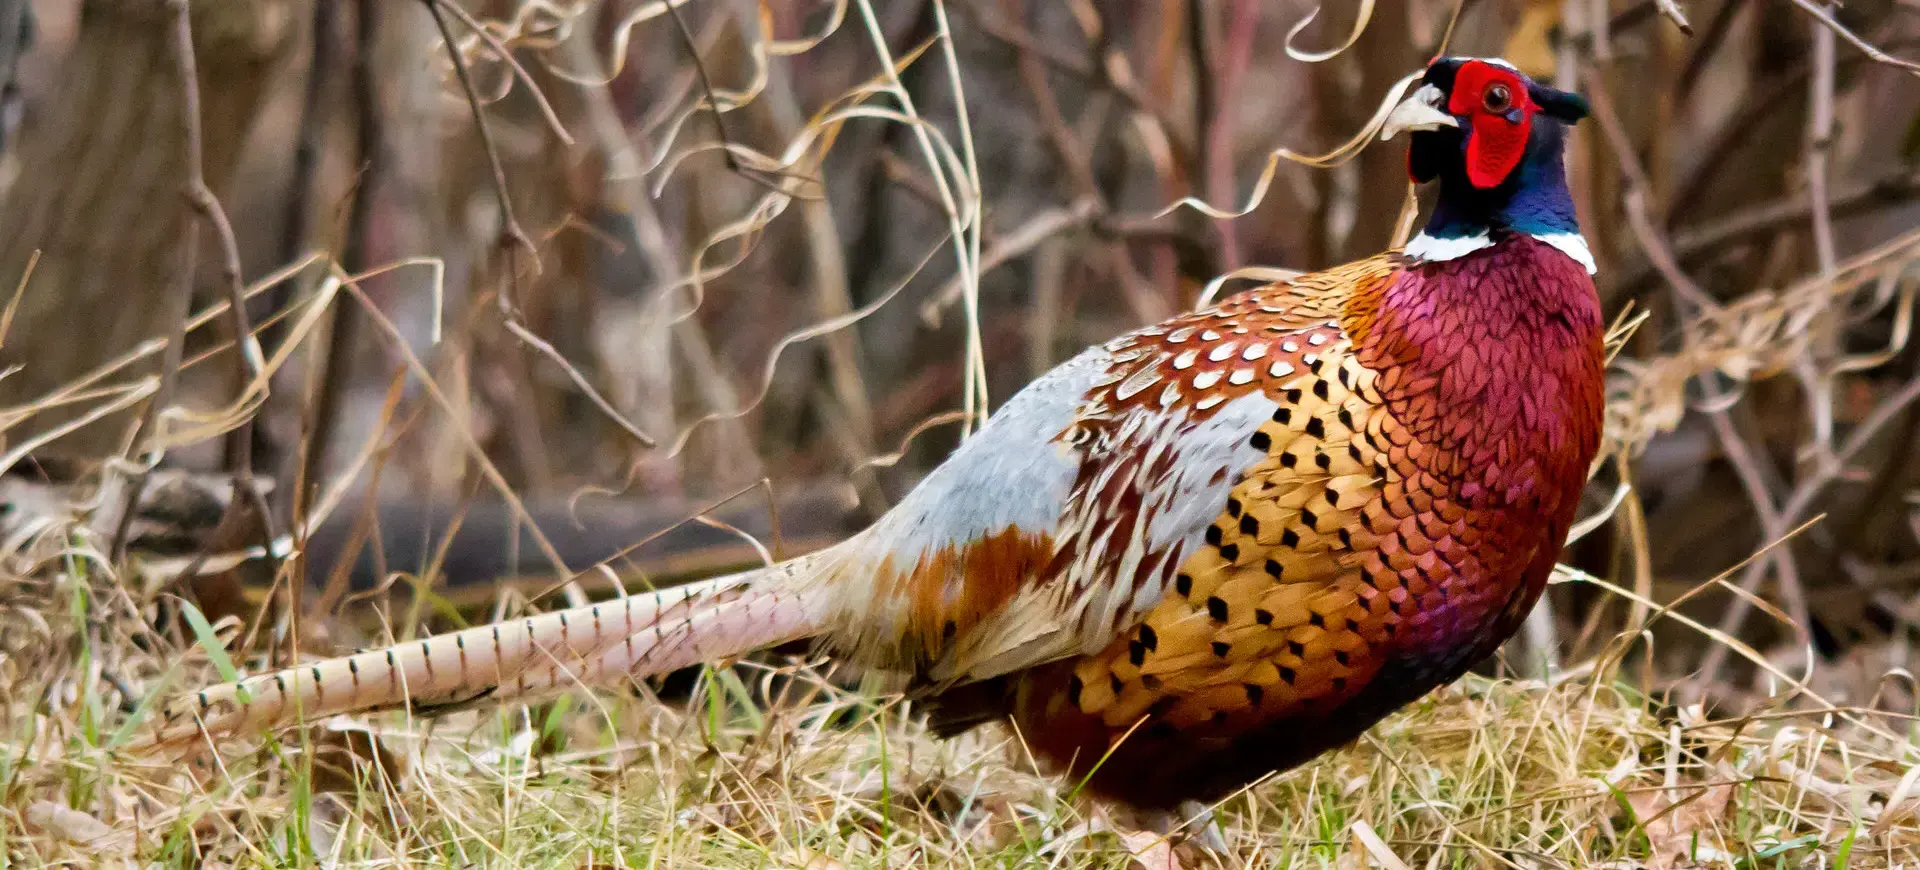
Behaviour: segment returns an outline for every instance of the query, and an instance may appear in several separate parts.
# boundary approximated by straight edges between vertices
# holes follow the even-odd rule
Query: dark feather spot
[[[1329,389],[1328,382],[1324,380],[1316,380],[1313,385],[1312,389],[1315,395],[1320,399],[1325,400],[1329,398]],[[1319,369],[1318,362],[1312,367],[1317,374]]]
[[[1292,410],[1285,407],[1281,407],[1274,413],[1273,418],[1274,421],[1283,425],[1290,425],[1292,414]]]
[[[1204,536],[1207,543],[1211,546],[1219,546],[1222,541],[1222,532],[1220,528],[1216,526],[1210,525],[1205,531]]]
[[[1240,517],[1242,513],[1243,507],[1239,499],[1234,497],[1230,497],[1227,502],[1227,509],[1230,516],[1235,517]]]
[[[1316,465],[1323,471],[1330,471],[1331,461],[1330,455],[1325,452],[1316,453],[1315,461]]]
[[[1300,515],[1303,522],[1309,528],[1317,528],[1317,524],[1318,516],[1311,510],[1302,506],[1300,510]]]
[[[1361,624],[1356,620],[1351,618],[1347,620],[1347,626],[1349,630],[1358,633],[1361,629]]]
[[[1250,439],[1250,444],[1255,450],[1266,451],[1271,447],[1271,439],[1269,435],[1263,431],[1256,431]]]
[[[1309,611],[1309,624],[1313,626],[1324,628],[1325,624],[1324,618],[1319,612]]]
[[[1348,452],[1351,459],[1357,463],[1365,463],[1358,442],[1354,441],[1350,441],[1348,445]]]
[[[1350,549],[1353,547],[1350,529],[1342,528],[1338,530],[1337,534],[1343,548]]]
[[[1305,648],[1301,642],[1289,640],[1288,643],[1289,652],[1297,657],[1304,658]]]
[[[1287,548],[1294,548],[1298,546],[1300,542],[1299,534],[1292,529],[1287,529],[1283,531],[1280,543],[1281,546]]]
[[[1140,681],[1143,687],[1149,691],[1156,692],[1162,688],[1162,681],[1157,675],[1145,674],[1140,677]]]
[[[1129,659],[1132,665],[1138,667],[1143,666],[1147,652],[1146,646],[1138,640],[1134,640],[1129,642]]]
[[[1240,529],[1242,533],[1252,536],[1257,536],[1260,524],[1256,517],[1251,514],[1244,514],[1240,520]]]
[[[1255,619],[1258,624],[1263,625],[1271,625],[1275,615],[1266,609],[1255,609]]]
[[[1296,673],[1292,667],[1281,666],[1278,668],[1281,678],[1289,684],[1293,683],[1296,677]]]
[[[1219,548],[1220,556],[1230,563],[1237,561],[1239,550],[1237,544],[1227,544]]]
[[[1215,641],[1211,645],[1212,653],[1217,657],[1224,658],[1228,655],[1231,645],[1226,642]]]
[[[1386,635],[1391,638],[1397,633],[1397,623],[1392,621],[1383,622],[1383,630]]]
[[[1290,469],[1294,468],[1297,463],[1297,457],[1291,451],[1280,454],[1279,461],[1283,467]]]
[[[1352,413],[1348,408],[1343,407],[1338,410],[1337,416],[1342,425],[1350,430],[1355,429]]]
[[[1081,695],[1084,687],[1083,682],[1077,675],[1070,676],[1067,688],[1067,698],[1070,705],[1076,708],[1080,707]]]
[[[1124,682],[1116,675],[1110,674],[1110,689],[1113,695],[1117,697],[1121,695],[1124,689]]]
[[[1337,662],[1344,666],[1349,664],[1349,656],[1348,652],[1336,650],[1334,655]]]
[[[1260,704],[1264,695],[1264,688],[1260,685],[1248,683],[1244,687],[1249,703],[1256,706]]]
[[[1298,388],[1285,390],[1284,396],[1287,403],[1297,405],[1301,400],[1303,396],[1302,390]]]
[[[1229,620],[1229,610],[1227,602],[1218,596],[1208,598],[1206,605],[1210,616],[1214,621],[1225,622]]]
[[[1272,559],[1268,559],[1265,563],[1265,569],[1268,574],[1276,579],[1282,578],[1284,570],[1284,566],[1276,560]]]
[[[1192,590],[1193,578],[1184,572],[1176,575],[1175,588],[1177,593],[1183,597],[1190,596]]]
[[[1389,609],[1396,615],[1401,613],[1401,603],[1400,601],[1389,598]]]
[[[1140,641],[1148,651],[1157,651],[1157,646],[1158,642],[1157,633],[1150,625],[1143,624],[1139,627],[1137,635]]]
[[[1321,438],[1325,436],[1325,428],[1324,421],[1318,417],[1314,417],[1309,419],[1304,428],[1305,433],[1310,436],[1316,438]]]

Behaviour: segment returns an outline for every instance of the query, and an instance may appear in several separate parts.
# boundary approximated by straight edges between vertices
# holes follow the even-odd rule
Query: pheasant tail
[[[626,677],[645,677],[819,634],[830,589],[818,568],[834,551],[829,550],[752,571],[499,624],[483,626],[277,671],[202,690],[170,705],[145,743],[152,746],[177,745],[197,738],[278,727],[343,714],[406,708],[420,714],[438,713],[479,701],[531,700],[584,685],[600,685]]]

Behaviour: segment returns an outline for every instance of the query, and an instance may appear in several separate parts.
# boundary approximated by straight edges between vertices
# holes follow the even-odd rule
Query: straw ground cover
[[[1,672],[5,854],[13,866],[719,867],[1128,867],[1131,858],[1066,784],[1035,773],[1015,734],[996,728],[941,743],[918,727],[909,704],[826,680],[804,662],[768,660],[703,673],[688,693],[661,700],[648,690],[578,694],[553,703],[416,721],[398,713],[334,722],[269,738],[229,741],[178,760],[119,751],[149,709],[140,694],[131,713],[112,687],[123,678],[158,689],[216,679],[222,669],[199,644],[160,653],[168,641],[117,615],[127,596],[88,565],[78,544],[8,590]],[[1225,801],[1218,809],[1227,867],[1880,867],[1920,861],[1909,717],[1840,710],[1758,714],[1736,721],[1704,721],[1696,710],[1653,705],[1622,683],[1583,668],[1551,684],[1472,677],[1398,713],[1359,743]]]

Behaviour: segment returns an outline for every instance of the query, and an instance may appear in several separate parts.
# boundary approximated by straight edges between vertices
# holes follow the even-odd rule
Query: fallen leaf
[[[26,821],[34,826],[74,844],[86,846],[103,845],[115,833],[111,827],[90,815],[50,801],[41,800],[30,805],[26,813]]]
[[[1721,833],[1733,792],[1732,784],[1723,783],[1704,787],[1679,786],[1635,793],[1628,797],[1628,801],[1649,839],[1650,850],[1645,866],[1650,870],[1669,870],[1723,864],[1718,858],[1725,854]],[[1670,793],[1679,795],[1677,801],[1670,797]]]

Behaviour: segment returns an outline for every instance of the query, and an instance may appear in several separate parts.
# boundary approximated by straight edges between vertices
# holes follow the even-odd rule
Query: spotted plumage
[[[1456,677],[1509,636],[1539,596],[1563,541],[1601,433],[1602,321],[1561,178],[1562,130],[1580,116],[1579,98],[1541,87],[1496,62],[1439,60],[1388,126],[1413,132],[1410,172],[1443,188],[1425,243],[1248,292],[1087,350],[1014,395],[981,430],[870,529],[827,551],[743,575],[304,667],[200,693],[163,717],[157,743],[338,711],[521,695],[626,675],[643,675],[802,638],[871,668],[901,672],[943,733],[1010,717],[1039,757],[1108,800],[1155,812],[1216,797],[1352,739],[1391,710]]]

